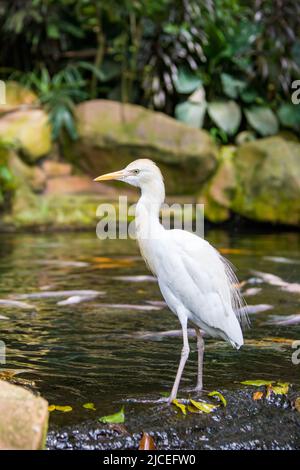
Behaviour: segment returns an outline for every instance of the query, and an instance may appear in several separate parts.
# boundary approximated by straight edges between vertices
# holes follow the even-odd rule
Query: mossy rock
[[[231,206],[233,198],[235,194],[236,186],[236,173],[234,163],[234,159],[236,148],[232,146],[225,146],[220,149],[220,159],[218,167],[212,178],[206,183],[201,192],[198,199],[198,202],[204,204],[204,214],[206,219],[214,223],[221,223],[230,219],[231,215]]]
[[[28,109],[26,110],[20,110],[6,114],[0,118],[0,139],[13,145],[20,150],[20,151],[29,162],[33,163],[41,157],[49,153],[51,149],[51,130],[48,120],[48,116],[42,109]]]
[[[58,195],[34,194],[29,187],[21,186],[16,191],[11,212],[2,217],[1,229],[4,231],[12,230],[14,231],[30,229],[39,231],[72,230],[95,229],[99,220],[96,214],[97,209],[100,203],[108,202],[117,206],[117,201],[102,200],[97,194],[62,194]]]
[[[213,173],[217,162],[217,149],[210,136],[206,131],[189,127],[164,114],[148,110],[140,106],[105,100],[91,100],[78,105],[77,110],[79,141],[73,142],[66,139],[64,145],[64,153],[67,158],[75,163],[93,177],[105,172],[116,170],[125,166],[136,158],[150,158],[158,163],[164,175],[168,192],[174,194],[192,193],[198,190],[200,185]]]
[[[29,106],[34,105],[38,103],[38,97],[33,91],[26,87],[14,81],[9,81],[5,83],[5,93],[6,103],[0,105],[0,113],[5,113],[17,108],[21,106]]]
[[[258,140],[244,145],[238,148],[235,160],[236,179],[237,183],[235,194],[231,204],[231,210],[251,220],[296,226],[300,225],[300,144],[293,141],[288,141],[278,136]]]

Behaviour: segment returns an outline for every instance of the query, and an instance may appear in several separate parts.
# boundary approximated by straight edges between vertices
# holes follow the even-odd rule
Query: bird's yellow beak
[[[111,180],[117,180],[125,176],[125,171],[123,170],[119,171],[105,174],[98,177],[93,180],[96,182]]]

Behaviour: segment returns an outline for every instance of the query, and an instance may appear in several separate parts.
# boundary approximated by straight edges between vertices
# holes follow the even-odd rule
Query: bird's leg
[[[182,327],[183,339],[183,347],[181,353],[181,357],[174,384],[172,389],[171,394],[168,400],[168,403],[170,403],[176,398],[182,374],[187,360],[189,355],[190,350],[189,345],[188,339],[187,324],[187,319],[182,319],[181,323]]]
[[[198,359],[198,365],[197,384],[195,390],[196,391],[201,391],[203,387],[203,366],[204,346],[204,341],[201,332],[199,328],[195,328],[197,339]]]

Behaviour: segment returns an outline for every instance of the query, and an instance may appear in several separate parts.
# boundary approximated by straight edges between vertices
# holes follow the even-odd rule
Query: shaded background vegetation
[[[0,5],[0,25],[1,40],[0,71],[2,79],[17,79],[37,91],[41,101],[49,111],[53,126],[53,137],[57,138],[62,128],[66,128],[72,137],[76,139],[76,128],[73,118],[74,103],[93,98],[105,98],[140,104],[172,115],[194,127],[206,127],[221,142],[230,141],[239,130],[250,129],[261,135],[275,134],[281,126],[299,131],[300,121],[299,107],[293,106],[290,101],[291,81],[299,76],[300,64],[300,4],[293,0],[75,0],[1,0]]]

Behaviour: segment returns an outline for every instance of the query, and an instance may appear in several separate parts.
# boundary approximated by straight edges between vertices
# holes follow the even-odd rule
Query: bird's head
[[[151,187],[154,187],[157,182],[161,184],[163,181],[162,175],[159,169],[156,164],[152,161],[148,159],[139,159],[132,162],[123,169],[112,173],[105,174],[94,179],[94,181],[99,182],[111,180],[116,180],[123,181],[133,186],[138,187],[142,189],[147,189]]]

